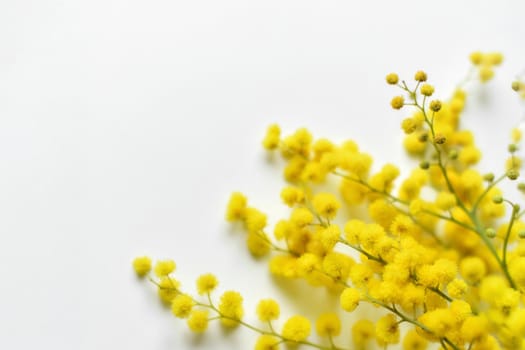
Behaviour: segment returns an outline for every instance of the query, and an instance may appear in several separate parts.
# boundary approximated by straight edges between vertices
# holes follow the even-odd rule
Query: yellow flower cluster
[[[478,51],[471,53],[470,57],[471,63],[478,68],[478,75],[481,82],[486,82],[492,79],[494,75],[493,67],[500,65],[503,61],[503,55],[497,52],[483,53]]]
[[[234,191],[228,202],[225,218],[245,233],[248,250],[257,258],[267,256],[271,273],[282,278],[304,280],[313,288],[326,288],[337,303],[326,302],[327,311],[318,316],[314,325],[318,338],[312,339],[312,322],[304,316],[294,315],[280,322],[281,310],[274,299],[262,299],[254,309],[261,326],[244,320],[243,298],[238,292],[228,291],[222,294],[216,304],[211,296],[219,281],[210,273],[197,278],[197,298],[181,290],[179,282],[172,277],[176,264],[170,260],[158,261],[154,266],[148,257],[137,257],[132,264],[138,276],[147,277],[157,286],[160,299],[169,304],[175,317],[185,318],[191,331],[204,332],[212,320],[219,320],[226,327],[243,326],[260,334],[254,345],[255,350],[278,350],[284,345],[300,345],[329,350],[386,348],[398,344],[403,350],[424,350],[434,343],[443,350],[525,350],[525,211],[501,191],[501,183],[520,179],[520,129],[511,132],[510,157],[496,175],[480,173],[475,167],[482,156],[472,132],[463,128],[461,118],[468,94],[463,81],[448,100],[433,99],[435,89],[425,71],[416,71],[411,83],[392,72],[386,76],[386,82],[400,91],[390,102],[394,109],[411,108],[410,116],[399,123],[406,136],[402,145],[418,164],[400,180],[400,168],[393,164],[374,167],[372,157],[351,140],[333,142],[323,138],[316,139],[306,128],[299,129],[289,135],[283,135],[277,124],[269,126],[262,144],[267,151],[280,153],[285,163],[283,175],[288,184],[280,191],[280,199],[290,212],[279,219],[273,228],[269,228],[266,214],[249,205],[246,195]],[[490,80],[503,58],[500,53],[476,53],[469,57],[481,83]],[[379,307],[381,314],[372,313],[363,319],[367,304]],[[351,344],[340,344],[338,336],[351,332]],[[524,89],[522,83],[514,82],[512,88],[519,92]],[[525,183],[518,183],[517,189],[525,194]],[[331,305],[338,305],[338,309],[327,309]]]
[[[246,241],[249,251],[256,257],[260,257],[266,255],[270,250],[269,240],[264,230],[267,224],[267,215],[255,208],[247,206],[247,200],[245,196],[238,192],[233,192],[230,198],[226,214],[226,219],[231,222],[242,222],[243,226],[247,233]]]

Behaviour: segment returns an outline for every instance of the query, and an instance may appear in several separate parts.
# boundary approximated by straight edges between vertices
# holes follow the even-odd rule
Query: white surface
[[[151,288],[136,281],[129,265],[134,256],[146,253],[154,257],[172,257],[179,263],[178,276],[189,287],[200,272],[214,271],[220,278],[222,288],[240,289],[245,297],[250,318],[257,298],[272,296],[290,304],[291,295],[269,281],[266,264],[253,261],[246,252],[243,238],[229,233],[223,217],[225,203],[232,189],[247,192],[255,205],[275,213],[284,210],[278,199],[281,169],[267,163],[259,143],[267,124],[278,120],[287,131],[306,125],[318,136],[355,139],[381,163],[387,160],[403,160],[399,122],[404,114],[390,111],[389,100],[396,91],[383,84],[384,74],[395,70],[409,79],[416,69],[426,69],[440,96],[447,96],[468,69],[467,54],[473,50],[502,50],[507,58],[489,87],[476,90],[472,100],[485,104],[479,116],[471,108],[465,122],[478,125],[481,148],[493,158],[504,152],[508,126],[518,123],[521,111],[509,86],[514,74],[525,67],[525,7],[523,1],[442,1],[426,4],[422,1],[351,2],[347,1],[176,1],[98,0],[86,1],[2,0],[0,10],[0,349],[190,349],[195,341],[203,349],[250,349],[255,335],[243,330],[227,336],[217,331],[197,342],[182,323],[160,307]],[[310,299],[301,297],[298,305]]]

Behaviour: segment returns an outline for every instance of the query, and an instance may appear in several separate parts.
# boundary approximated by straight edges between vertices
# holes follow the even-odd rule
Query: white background
[[[273,284],[265,262],[255,262],[246,251],[242,235],[232,233],[223,221],[224,206],[231,190],[245,191],[254,204],[272,213],[285,212],[278,197],[281,169],[267,160],[259,144],[268,123],[279,122],[288,133],[301,125],[338,142],[351,137],[377,158],[377,165],[392,160],[408,163],[399,145],[402,137],[398,122],[408,113],[391,111],[388,100],[398,92],[384,83],[384,74],[394,70],[410,80],[415,70],[425,68],[440,97],[447,97],[469,68],[468,55],[473,50],[500,50],[507,56],[494,81],[484,88],[473,87],[464,123],[478,129],[478,141],[494,167],[501,166],[510,126],[520,122],[523,111],[509,86],[515,74],[525,68],[525,10],[524,1],[302,1],[272,0],[260,1],[94,0],[88,1],[2,0],[0,4],[0,349],[250,349],[255,336],[245,330],[226,335],[215,327],[203,340],[194,337],[157,302],[153,288],[135,278],[129,265],[134,256],[145,254],[160,258],[174,257],[179,266],[177,275],[190,290],[198,273],[212,271],[220,277],[222,290],[233,288],[244,293],[249,320],[258,298],[272,296],[290,305],[285,316],[312,302],[323,306],[323,292],[299,297],[292,285]]]

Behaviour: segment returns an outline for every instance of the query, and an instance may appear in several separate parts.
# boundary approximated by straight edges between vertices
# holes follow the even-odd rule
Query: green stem
[[[334,170],[332,173],[345,179],[359,184],[364,186],[371,191],[375,193],[380,194],[390,199],[394,202],[400,203],[406,205],[408,207],[409,203],[398,198],[392,195],[386,191],[377,189],[373,187],[368,183],[358,178],[355,178],[345,174],[338,172]]]
[[[449,302],[451,302],[454,300],[451,298],[439,289],[440,288],[434,287],[429,287],[428,289],[435,293],[439,295]]]
[[[498,252],[494,246],[491,239],[488,237],[486,235],[482,228],[480,223],[476,216],[472,216],[471,218],[474,222],[476,227],[476,232],[483,241],[486,246],[497,262],[510,285],[514,289],[518,289],[510,274],[507,268],[506,263],[504,263],[503,259],[499,256]],[[506,255],[506,248],[504,248],[504,255]],[[512,223],[515,219],[510,219]],[[513,215],[514,217],[514,212]]]
[[[475,232],[477,232],[475,228],[458,220],[451,216],[452,217],[447,217],[447,216],[432,212],[424,209],[423,212],[429,215],[445,220],[449,221],[468,230]]]
[[[508,245],[510,237],[515,220],[515,214],[514,207],[512,204],[512,213],[511,218],[506,231],[503,247],[502,266],[503,267],[507,270],[507,255]],[[513,288],[515,288],[515,285],[513,285]]]
[[[473,206],[471,211],[472,215],[476,215],[476,212],[479,205],[483,199],[488,193],[491,189],[495,187],[496,185],[504,179],[506,178],[506,174],[504,174],[494,181],[490,183],[484,191],[476,201]]]
[[[277,251],[289,253],[289,250],[282,248],[279,247],[270,240],[262,231],[257,231],[259,232],[253,232],[269,245],[275,250]]]
[[[381,258],[382,257],[377,257],[365,251],[365,250],[358,246],[353,245],[347,241],[340,237],[339,242],[359,252],[364,255],[371,260],[373,260],[380,263],[384,265],[386,264],[386,261]]]
[[[326,227],[330,224],[325,223],[322,218],[317,212],[310,201],[308,199],[306,195],[305,197],[305,206],[310,212],[314,214],[315,218],[318,220],[319,224],[323,227]],[[305,189],[305,193],[307,192]]]

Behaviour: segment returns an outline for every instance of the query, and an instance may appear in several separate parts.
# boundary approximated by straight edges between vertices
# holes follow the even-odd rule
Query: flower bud
[[[399,79],[398,75],[395,73],[391,73],[386,76],[386,82],[391,85],[394,85],[398,83]]]
[[[496,237],[496,233],[495,229],[491,228],[487,228],[485,232],[486,236],[490,238],[492,238]]]
[[[435,143],[441,145],[445,143],[446,141],[446,139],[444,135],[440,134],[436,134],[434,140]]]
[[[494,181],[495,175],[492,173],[488,173],[483,176],[483,178],[484,180],[490,182]]]
[[[419,141],[422,142],[426,142],[428,139],[428,134],[426,133],[421,133],[418,138]]]
[[[423,71],[417,71],[415,74],[414,79],[419,82],[423,82],[427,80],[427,74]]]
[[[492,200],[495,204],[500,204],[504,201],[503,200],[502,196],[498,195],[497,195],[493,197]]]
[[[519,171],[515,169],[509,169],[511,170],[507,171],[507,177],[511,180],[516,180],[519,176]]]
[[[434,91],[434,87],[432,85],[428,84],[423,84],[420,89],[421,94],[428,97],[432,95]]]
[[[431,100],[429,107],[432,111],[437,112],[441,109],[442,105],[441,101],[437,100],[433,100],[432,102]]]
[[[403,96],[396,96],[392,98],[391,103],[391,107],[394,109],[401,109],[404,105],[404,100]]]

